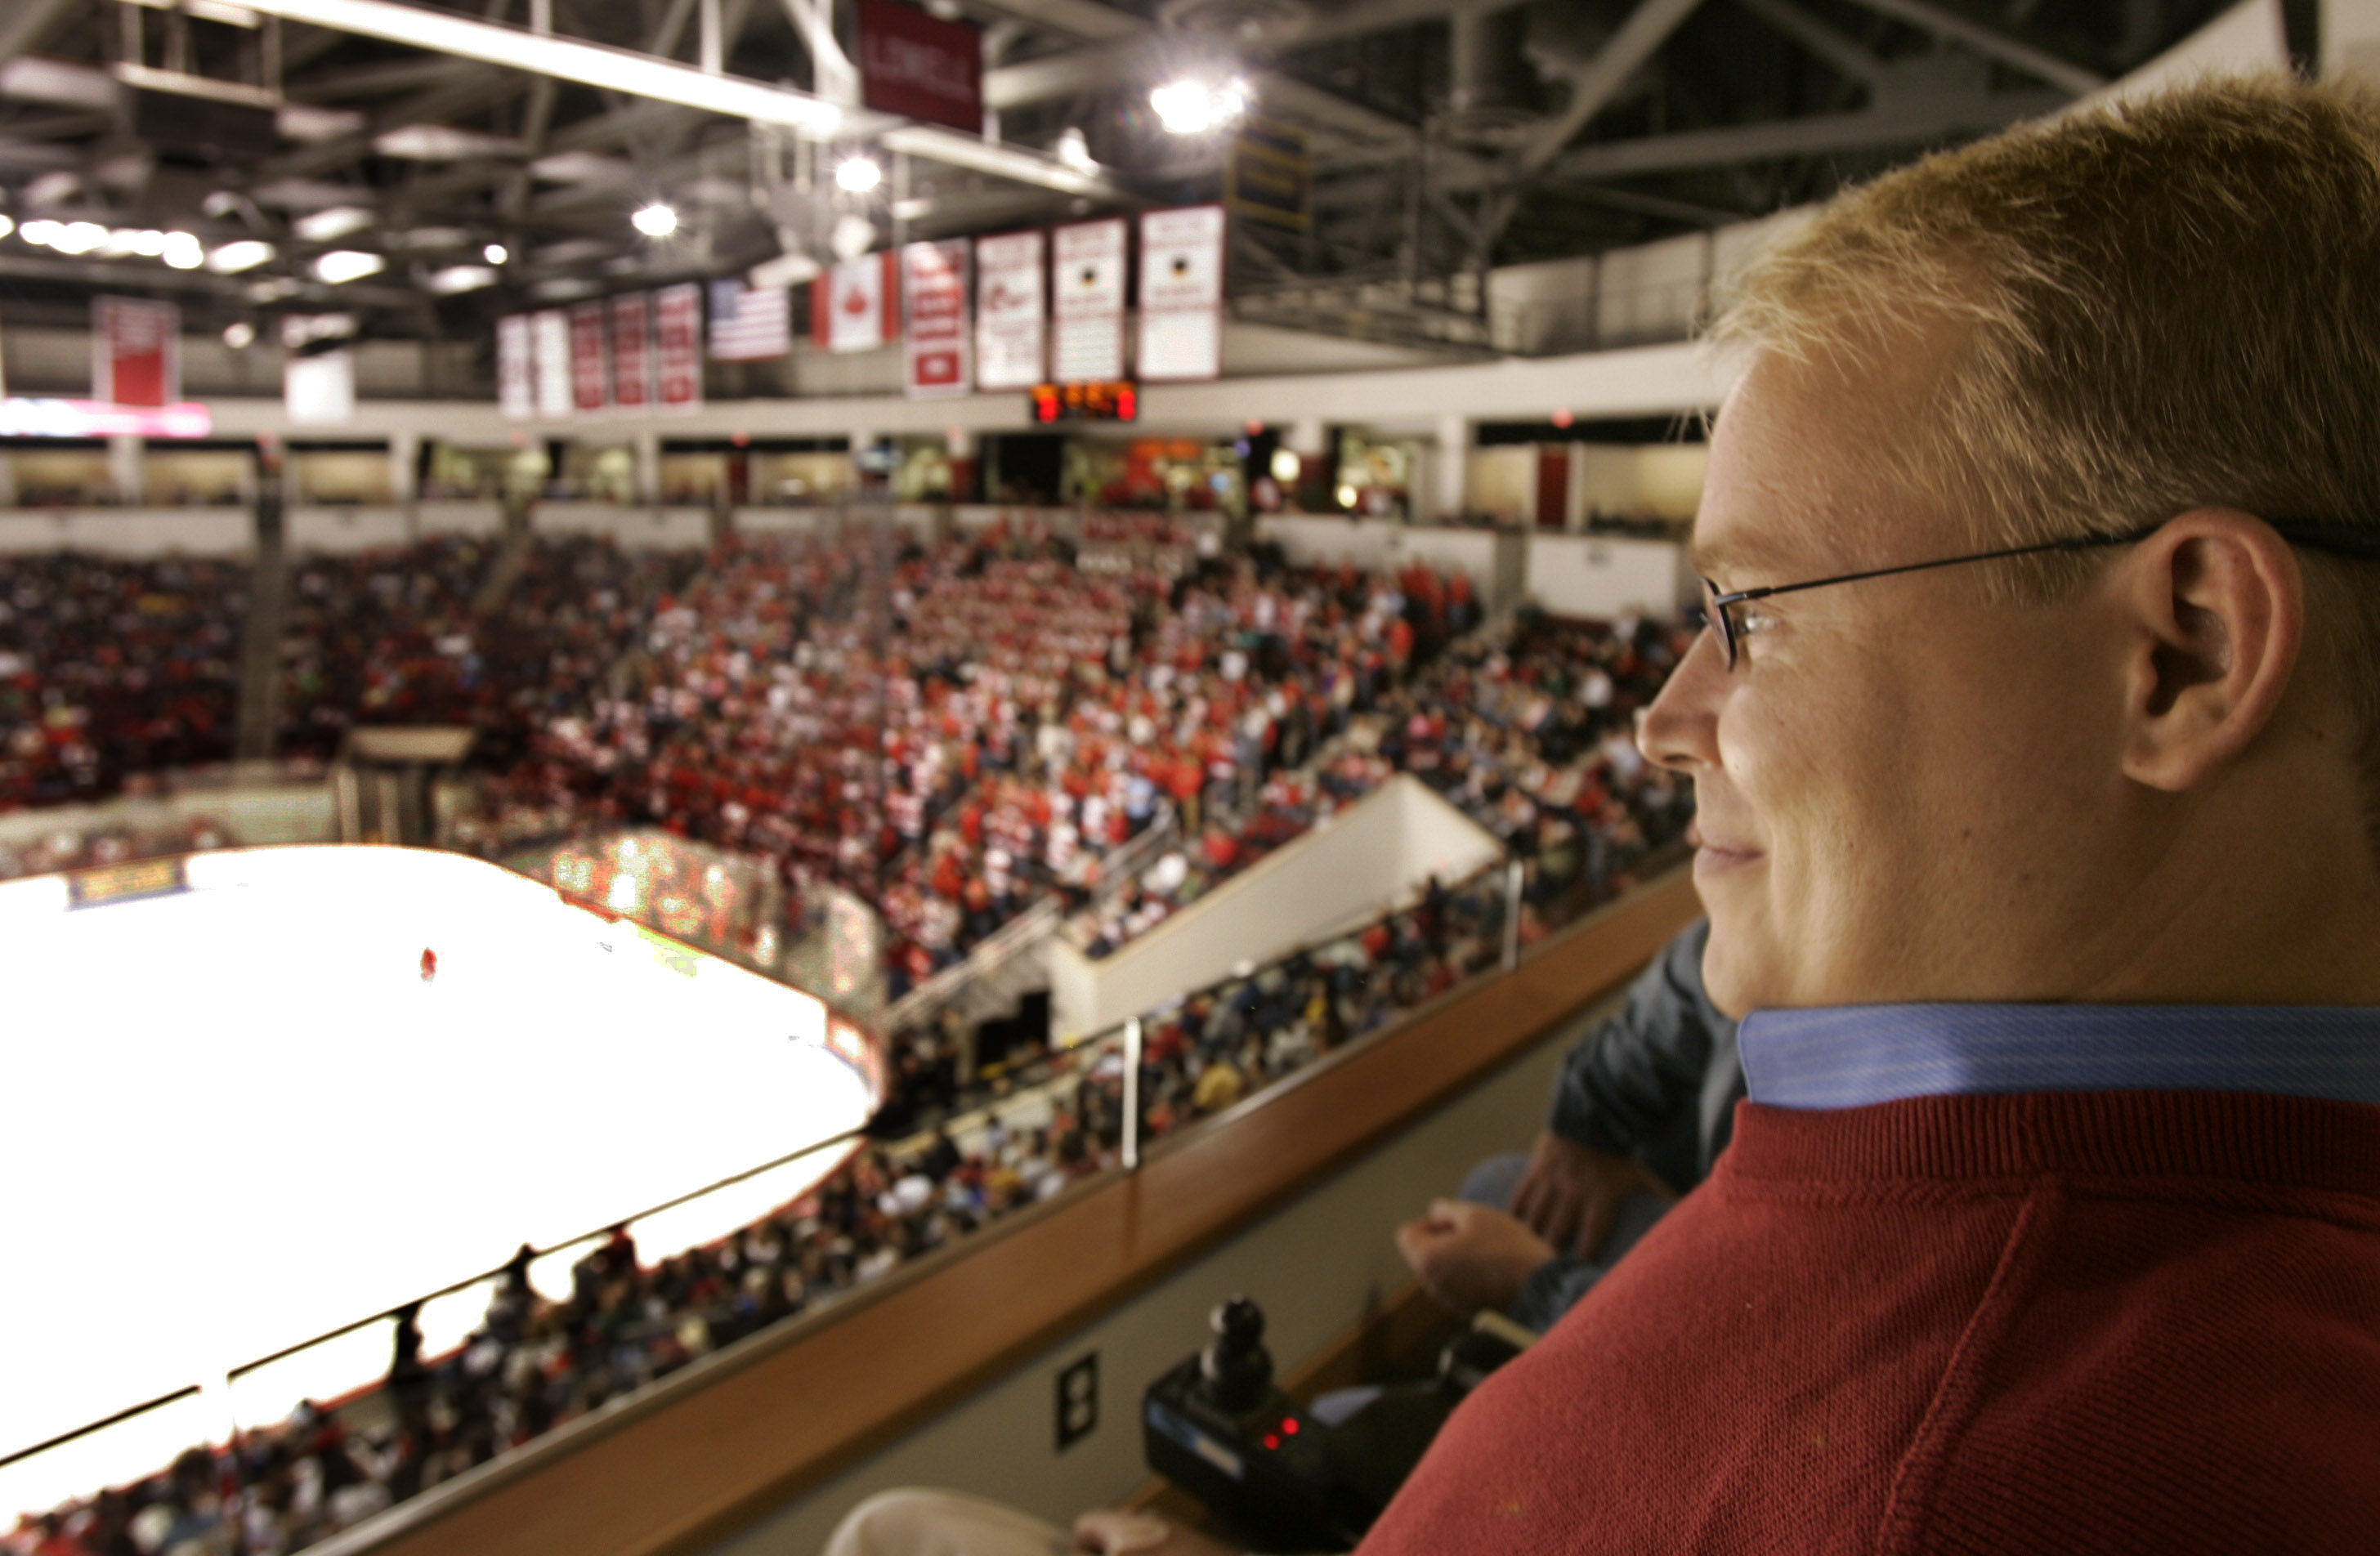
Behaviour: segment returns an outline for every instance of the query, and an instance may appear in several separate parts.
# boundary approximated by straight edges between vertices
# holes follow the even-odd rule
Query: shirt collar
[[[1917,1097],[2110,1090],[2192,1090],[2260,1093],[2380,1105],[2380,1007],[2128,1006],[2084,1004],[1903,1004],[1755,1011],[1742,1023],[1739,1040],[1751,1100],[1789,1110],[1850,1108]]]

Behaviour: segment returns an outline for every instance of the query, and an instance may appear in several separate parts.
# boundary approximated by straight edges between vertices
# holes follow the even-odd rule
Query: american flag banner
[[[792,339],[789,291],[783,287],[751,288],[735,278],[711,282],[709,357],[714,360],[756,360],[784,357],[790,353]]]

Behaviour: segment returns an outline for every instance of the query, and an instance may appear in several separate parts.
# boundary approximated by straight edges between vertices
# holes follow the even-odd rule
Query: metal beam
[[[75,0],[18,0],[0,19],[0,63],[4,63],[36,44],[57,18],[69,8]]]
[[[1863,45],[1791,0],[1736,0],[1746,11],[1791,39],[1838,74],[1873,88],[1885,71],[1885,64]]]
[[[2063,94],[2031,91],[1842,115],[1823,115],[1625,140],[1582,148],[1560,157],[1550,167],[1552,175],[1568,179],[1594,180],[1918,142],[1951,135],[1991,132],[2016,121],[2054,112],[2067,101]]]
[[[1611,101],[1624,83],[1694,10],[1701,0],[1643,0],[1593,58],[1573,75],[1572,99],[1560,115],[1533,132],[1515,156],[1513,167],[1523,180],[1545,167],[1581,129]]]
[[[1918,28],[1937,37],[2025,72],[2077,96],[2107,85],[2106,77],[1951,11],[1931,0],[1853,0],[1864,8]]]
[[[738,78],[708,74],[698,68],[632,51],[492,23],[384,0],[243,0],[250,8],[269,15],[540,75],[762,123],[781,125],[822,139],[847,128],[846,116],[836,105],[810,93]]]

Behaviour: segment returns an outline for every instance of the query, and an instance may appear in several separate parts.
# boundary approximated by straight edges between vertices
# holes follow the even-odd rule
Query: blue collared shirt
[[[1881,1005],[1755,1011],[1742,1025],[1739,1042],[1752,1101],[1801,1110],[1850,1108],[1917,1097],[2050,1091],[2172,1089],[2252,1092],[2380,1105],[2380,1007],[2260,1007],[1970,1003]]]

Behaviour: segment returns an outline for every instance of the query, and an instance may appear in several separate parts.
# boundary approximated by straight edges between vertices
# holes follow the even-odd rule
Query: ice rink
[[[569,905],[542,884],[461,856],[385,847],[237,850],[118,869],[97,892],[55,876],[0,884],[7,1016],[0,1044],[0,1325],[12,1338],[0,1365],[0,1458],[189,1384],[198,1395],[0,1469],[0,1520],[161,1468],[178,1450],[370,1381],[386,1368],[392,1327],[383,1322],[225,1384],[225,1375],[272,1353],[503,1263],[522,1242],[548,1247],[856,1127],[874,1107],[873,1058],[820,1001],[631,924]],[[708,1241],[800,1194],[843,1159],[836,1145],[633,1226],[648,1259]],[[432,1352],[457,1343],[486,1308],[484,1285],[431,1305],[423,1324]],[[561,1289],[585,1246],[559,1252],[534,1273],[541,1289]]]

